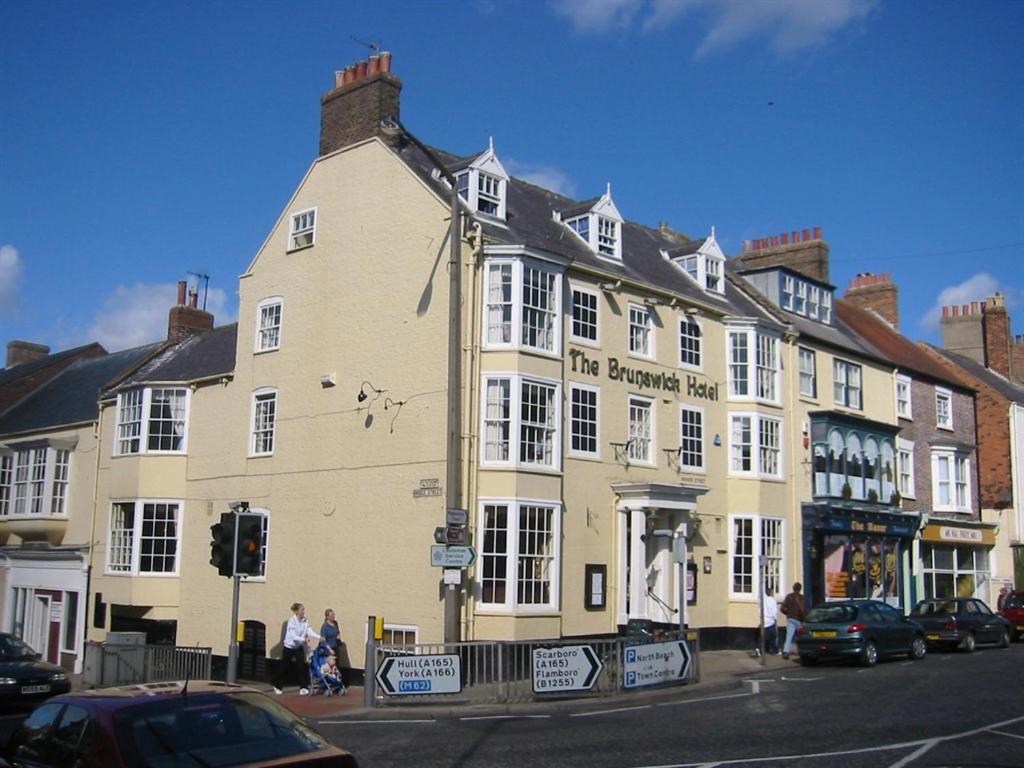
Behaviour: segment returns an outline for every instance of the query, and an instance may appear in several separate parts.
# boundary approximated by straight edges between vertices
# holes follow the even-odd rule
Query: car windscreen
[[[946,600],[924,600],[917,604],[911,612],[911,616],[922,617],[955,615],[958,611],[958,605],[956,601]]]
[[[311,752],[328,746],[328,741],[290,712],[261,694],[239,692],[230,694],[182,696],[151,701],[140,700],[138,704],[118,711],[113,718],[115,734],[127,764],[141,768],[220,768],[276,759]]]
[[[808,623],[839,623],[851,621],[856,618],[858,609],[855,605],[845,604],[830,605],[826,604],[817,606],[808,613],[805,620]]]
[[[0,659],[17,659],[32,658],[36,655],[34,650],[21,640],[16,637],[9,635],[0,635]]]

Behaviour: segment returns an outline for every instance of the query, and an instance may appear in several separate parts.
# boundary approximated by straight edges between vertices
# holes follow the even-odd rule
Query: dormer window
[[[603,216],[598,216],[598,252],[611,257],[616,257],[618,252],[618,222]]]
[[[506,191],[509,177],[494,152],[493,139],[488,149],[462,170],[455,174],[459,193],[472,209],[484,215],[503,220],[506,218]]]
[[[663,257],[670,261],[681,270],[704,290],[720,294],[724,292],[723,274],[724,256],[713,235],[702,241],[692,241],[672,250],[662,250]]]
[[[783,310],[828,325],[832,325],[833,286],[798,273],[787,267],[775,266],[773,267],[745,270],[741,272],[745,280],[750,283]]]
[[[555,219],[562,222],[587,244],[594,253],[601,257],[618,261],[622,260],[622,217],[611,198],[610,184],[606,193],[598,199],[582,203],[555,213]]]

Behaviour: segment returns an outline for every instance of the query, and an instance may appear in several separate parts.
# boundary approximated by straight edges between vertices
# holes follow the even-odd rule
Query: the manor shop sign
[[[678,375],[661,371],[656,373],[620,364],[618,358],[610,357],[607,360],[607,377],[614,381],[623,381],[640,389],[653,389],[682,394],[682,383]],[[718,385],[699,381],[696,376],[686,374],[686,397],[715,401],[719,400]],[[582,350],[570,350],[571,366],[572,372],[593,376],[600,376],[601,361],[589,359]]]

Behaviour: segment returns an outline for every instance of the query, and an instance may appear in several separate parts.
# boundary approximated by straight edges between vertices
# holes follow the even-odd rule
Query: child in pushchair
[[[310,659],[310,690],[312,694],[323,693],[327,696],[334,695],[343,695],[347,692],[338,669],[335,655],[326,644],[320,643],[314,650]]]

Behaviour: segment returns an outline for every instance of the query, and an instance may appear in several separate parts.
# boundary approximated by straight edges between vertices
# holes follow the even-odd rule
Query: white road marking
[[[478,716],[464,716],[457,719],[464,721],[489,720],[502,720],[525,719],[549,719],[551,716],[547,714],[536,714],[532,715],[500,715]]]
[[[317,725],[352,725],[385,724],[436,723],[437,719],[405,719],[383,720],[374,719],[360,720],[349,720],[321,720],[317,721]]]
[[[1011,733],[999,730],[993,729],[989,729],[988,732],[1007,737],[1018,739],[1024,739],[1024,735]]]
[[[638,706],[626,707],[611,709],[570,714],[569,717],[586,717],[607,714],[647,709],[651,708],[651,705],[640,705]]]
[[[907,755],[897,762],[892,764],[889,768],[903,768],[911,763],[919,757],[930,751],[933,747],[939,743],[939,739],[934,739],[925,743],[915,751]]]
[[[905,765],[907,759],[923,753],[942,742],[952,741],[987,732],[993,732],[1002,727],[1024,721],[1024,716],[990,724],[966,731],[928,739],[839,751],[757,757],[750,757],[700,762],[637,766],[636,768],[708,768],[731,765],[782,762],[795,762],[801,760],[861,754],[918,748],[918,751],[890,767],[894,768]]]
[[[784,676],[780,679],[783,681],[792,681],[801,682],[818,681],[824,679],[823,677],[803,677],[793,678]]]
[[[738,693],[718,696],[714,696],[667,702],[658,702],[654,706],[663,707],[686,705],[701,702],[722,700],[738,698],[745,698],[754,694],[750,693]]]

